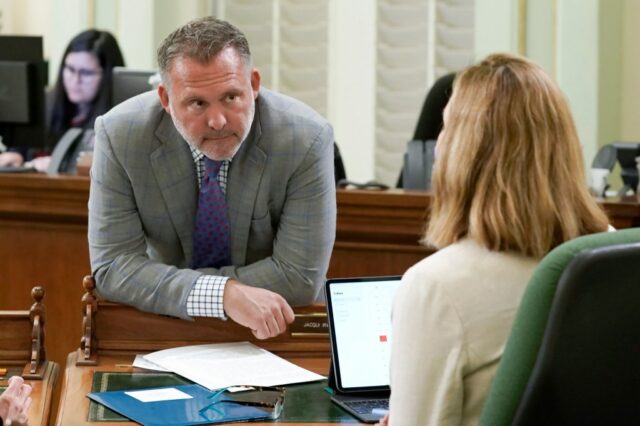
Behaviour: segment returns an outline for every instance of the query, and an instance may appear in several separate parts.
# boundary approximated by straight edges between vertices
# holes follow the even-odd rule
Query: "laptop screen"
[[[395,293],[401,282],[401,276],[379,277],[336,279],[328,280],[326,286],[326,299],[331,338],[333,372],[338,392],[359,392],[380,391],[389,390],[389,365],[391,345],[391,309]]]

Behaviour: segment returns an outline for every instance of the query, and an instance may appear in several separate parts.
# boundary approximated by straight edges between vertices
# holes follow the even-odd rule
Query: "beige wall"
[[[48,21],[50,0],[0,0],[0,7],[3,12],[0,21],[0,33],[5,34],[16,34],[39,35],[48,30],[49,23]]]
[[[44,35],[49,34],[51,24],[48,18],[50,15],[50,0],[0,0],[0,11],[2,12],[0,20],[0,34]],[[44,52],[46,57],[51,49],[51,42],[50,38],[45,36],[44,41]]]
[[[622,36],[622,67],[621,92],[620,96],[621,106],[620,124],[621,128],[620,135],[621,139],[632,141],[640,141],[640,27],[640,0],[623,0],[623,7]]]
[[[621,138],[622,108],[622,90],[623,50],[623,12],[624,0],[606,0],[600,4],[599,23],[601,30],[599,36],[599,74],[598,103],[599,107],[598,116],[599,121],[598,138],[598,147],[605,145]]]
[[[527,7],[526,24],[527,54],[542,65],[556,79],[569,98],[584,147],[585,160],[588,165],[599,146],[614,139],[640,140],[640,45],[640,0],[476,0],[476,53],[478,57],[493,51],[518,51],[521,20],[518,8],[522,3]],[[163,36],[178,25],[193,17],[219,11],[224,0],[0,0],[0,33],[41,34],[45,36],[45,54],[50,60],[50,77],[54,78],[64,48],[71,37],[83,29],[93,26],[113,31],[120,40],[128,66],[139,68],[153,68],[155,47]],[[374,163],[372,159],[375,100],[373,89],[375,69],[371,44],[375,42],[373,21],[376,17],[374,0],[359,3],[358,20],[367,19],[364,32],[362,21],[355,25],[351,16],[355,7],[340,0],[331,0],[328,117],[334,124],[351,178],[362,181],[374,178]]]
[[[625,128],[638,123],[633,104],[640,94],[637,75],[630,61],[638,61],[631,52],[640,34],[635,28],[640,15],[640,2],[636,0],[531,0],[527,2],[527,55],[543,66],[557,81],[569,100],[582,144],[586,166],[590,165],[600,146],[624,138]],[[618,186],[618,180],[612,179],[613,186]]]

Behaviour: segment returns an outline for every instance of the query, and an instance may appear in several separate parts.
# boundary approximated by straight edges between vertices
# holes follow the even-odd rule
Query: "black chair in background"
[[[409,144],[415,146],[418,140],[424,143],[437,140],[439,134],[442,128],[443,122],[442,116],[452,92],[452,88],[456,73],[449,73],[439,78],[430,89],[425,99],[414,133],[412,140]],[[396,185],[399,188],[404,188],[404,164]],[[421,151],[425,153],[425,161],[428,161],[430,151],[432,147],[426,145]],[[429,168],[430,173],[430,166],[426,164],[425,168]]]
[[[370,181],[362,183],[348,180],[346,176],[346,173],[342,158],[337,144],[334,141],[334,171],[336,187],[339,188],[351,188],[373,190],[379,190],[388,189],[387,185],[374,181]]]
[[[346,180],[346,173],[341,155],[338,147],[336,142],[334,140],[334,170],[336,186],[337,186],[339,181]]]

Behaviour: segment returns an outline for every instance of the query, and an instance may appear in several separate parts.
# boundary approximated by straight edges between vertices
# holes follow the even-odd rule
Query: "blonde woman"
[[[512,321],[527,282],[540,259],[555,246],[578,236],[607,230],[608,219],[589,194],[585,181],[580,146],[568,105],[559,89],[540,67],[523,58],[504,54],[496,54],[465,70],[455,80],[452,97],[444,113],[444,127],[438,139],[433,180],[434,200],[424,241],[440,249],[437,253],[423,260],[408,270],[394,302],[390,416],[382,422],[392,425],[441,425],[476,424],[511,327]]]

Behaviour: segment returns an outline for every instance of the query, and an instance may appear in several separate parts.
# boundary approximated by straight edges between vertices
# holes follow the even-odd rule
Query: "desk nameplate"
[[[329,335],[329,326],[326,312],[316,312],[310,313],[296,314],[294,322],[290,326],[290,336],[293,338],[321,338],[328,339]]]

